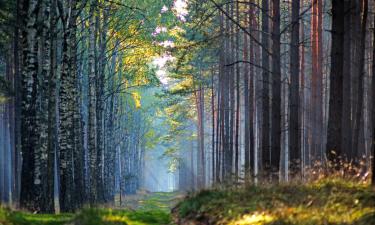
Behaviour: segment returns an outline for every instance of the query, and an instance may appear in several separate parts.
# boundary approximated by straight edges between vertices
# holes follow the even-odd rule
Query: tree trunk
[[[249,67],[246,63],[244,66],[243,76],[244,90],[244,126],[244,153],[245,157],[244,162],[245,184],[249,184],[251,177],[251,173],[250,162],[251,158],[250,151],[251,146],[250,145],[250,101],[251,101],[249,97],[250,95],[249,84]],[[247,34],[244,34],[243,41],[244,39],[243,56],[243,60],[245,61],[249,60],[248,38]],[[251,25],[251,16],[246,16],[245,19],[245,25],[249,24],[249,28],[251,28],[250,23]],[[251,15],[251,10],[249,10],[249,14]]]
[[[37,145],[36,116],[36,99],[37,95],[36,90],[37,86],[38,62],[37,31],[37,21],[39,5],[37,0],[31,0],[27,2],[23,1],[22,7],[21,18],[24,18],[22,36],[23,41],[22,74],[22,92],[21,127],[22,161],[20,207],[34,211],[39,211],[40,209],[36,203],[40,200],[38,194],[35,189],[35,185],[39,185],[41,181],[36,179],[34,172],[35,170],[35,148]]]
[[[270,140],[270,135],[269,137],[270,129],[270,125],[269,121],[270,115],[269,89],[270,82],[269,67],[269,56],[267,51],[269,48],[269,0],[263,0],[262,3],[262,38],[261,42],[262,46],[262,65],[263,69],[262,76],[263,83],[262,96],[262,136],[261,134],[262,140],[262,153],[261,151],[262,167],[265,173],[269,173],[271,168],[271,163]]]
[[[299,20],[300,0],[292,0],[292,29],[291,33],[290,56],[291,85],[290,87],[289,98],[290,103],[289,104],[290,109],[289,110],[289,148],[290,160],[291,172],[294,174],[298,173],[301,168],[300,138],[299,115],[299,39],[299,30],[300,26]]]
[[[311,146],[309,146],[311,150],[311,154],[312,160],[322,161],[322,143],[323,121],[323,113],[322,84],[323,75],[322,66],[322,26],[323,12],[322,6],[323,8],[322,0],[314,0],[312,4],[311,40],[312,48],[312,67],[311,90],[312,94],[310,108],[311,117],[310,121],[311,125],[310,133],[311,137]]]
[[[354,127],[353,149],[352,158],[355,159],[359,157],[358,152],[358,148],[360,128],[360,123],[363,113],[363,101],[364,93],[363,84],[364,78],[366,71],[365,64],[365,60],[366,54],[365,56],[366,34],[367,23],[368,5],[368,0],[363,0],[361,5],[363,14],[361,24],[361,36],[359,46],[359,57],[360,57],[359,61],[358,70],[359,70],[358,75],[359,75],[358,80],[358,85],[357,92],[358,90],[357,101],[357,110],[356,110]]]
[[[326,149],[327,153],[327,157],[333,164],[338,163],[338,159],[342,152],[342,124],[343,88],[343,63],[344,35],[344,20],[345,16],[344,7],[344,1],[336,0],[332,0],[332,39],[331,60],[330,83],[330,90],[328,123],[327,144]],[[332,166],[336,167],[339,165],[334,165]]]
[[[373,139],[372,144],[372,186],[375,186],[375,29],[373,29],[373,50],[372,55],[373,59],[372,66],[372,92],[371,94],[372,104],[372,141]],[[375,16],[374,18],[374,25],[375,23]]]
[[[97,0],[91,0],[90,4],[89,19],[89,47],[88,52],[89,82],[89,92],[88,94],[89,98],[89,102],[88,111],[89,109],[88,118],[88,140],[89,162],[89,200],[92,205],[96,202],[97,198],[97,156],[97,130],[96,101],[96,76],[95,49],[96,45],[95,32],[95,18],[94,16],[97,5]]]
[[[271,158],[272,180],[277,180],[280,165],[281,133],[281,82],[280,51],[280,0],[273,0],[272,3],[273,15],[272,38],[272,47],[273,51],[272,58],[272,115],[271,138]],[[297,104],[297,115],[298,113],[298,102]],[[298,36],[298,29],[297,34]],[[298,76],[297,81],[298,83]],[[298,120],[297,125],[298,127]]]

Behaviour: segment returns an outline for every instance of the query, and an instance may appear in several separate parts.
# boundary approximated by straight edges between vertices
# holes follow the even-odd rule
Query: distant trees
[[[339,160],[347,160],[358,163],[362,155],[360,148],[360,130],[361,124],[364,119],[364,108],[363,104],[365,92],[364,87],[364,75],[366,71],[364,62],[367,30],[368,1],[364,0],[360,2],[360,33],[354,44],[349,40],[353,40],[357,34],[351,34],[349,29],[356,29],[345,15],[345,9],[350,12],[354,12],[355,8],[355,3],[351,1],[332,1],[332,30],[332,43],[330,85],[330,96],[328,125],[327,150],[328,159],[337,164]],[[355,22],[358,19],[354,16],[350,19]],[[350,98],[355,98],[354,105]],[[358,62],[351,65],[351,61]],[[353,124],[350,118],[353,118]],[[348,71],[355,71],[351,73]]]
[[[364,104],[369,95],[365,83],[364,77],[371,72],[368,68],[368,61],[362,59],[368,54],[366,47],[370,45],[366,38],[369,36],[368,5],[367,1],[332,1],[332,32],[324,32],[329,25],[325,15],[325,1],[319,0],[310,2],[296,1],[287,2],[271,1],[250,1],[227,3],[211,0],[217,12],[217,19],[210,23],[211,27],[217,27],[216,32],[209,30],[209,25],[206,32],[213,36],[220,34],[220,42],[207,42],[221,54],[207,56],[218,60],[216,69],[218,76],[213,78],[212,105],[213,126],[212,133],[212,161],[216,164],[212,170],[213,183],[230,183],[234,181],[230,174],[244,178],[247,183],[251,180],[256,182],[263,178],[283,179],[288,180],[288,175],[308,175],[309,168],[324,164],[327,158],[336,169],[341,169],[345,162],[356,164],[365,154],[369,157],[368,144],[372,145],[366,138],[372,133],[365,129],[365,121],[368,121],[368,108]],[[330,64],[324,62],[331,49]],[[237,120],[244,122],[240,126],[236,126]],[[306,23],[311,24],[311,29],[306,29]],[[291,43],[287,48],[280,43]],[[236,169],[242,167],[240,174]],[[242,55],[237,55],[237,51],[241,51]],[[236,165],[238,158],[241,163]],[[256,77],[257,72],[262,77]]]

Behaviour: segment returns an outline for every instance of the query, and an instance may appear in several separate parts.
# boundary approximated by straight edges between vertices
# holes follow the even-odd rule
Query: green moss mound
[[[201,220],[206,224],[226,224],[230,225],[253,224],[281,225],[288,224],[309,225],[338,224],[347,225],[351,224],[366,225],[370,225],[375,224],[375,191],[365,184],[359,184],[355,182],[336,179],[327,179],[316,182],[303,185],[252,186],[247,188],[232,190],[219,190],[203,191],[195,195],[188,198],[179,204],[177,208],[178,217],[184,220],[196,221],[197,225]]]

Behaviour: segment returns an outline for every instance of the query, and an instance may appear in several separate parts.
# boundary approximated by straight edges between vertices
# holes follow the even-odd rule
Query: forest
[[[195,225],[274,225],[278,224],[323,225],[375,224],[375,2],[366,0],[63,0],[0,0],[0,225],[105,225],[156,225],[160,224]]]

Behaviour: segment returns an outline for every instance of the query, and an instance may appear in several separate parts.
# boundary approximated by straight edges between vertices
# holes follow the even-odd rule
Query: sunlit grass
[[[261,225],[264,224],[292,224],[309,225],[340,224],[344,225],[355,224],[362,225],[371,224],[375,224],[375,191],[369,187],[368,183],[334,178],[321,180],[305,184],[288,184],[272,186],[273,185],[254,186],[232,190],[221,190],[203,191],[179,204],[179,216],[185,218],[193,220],[205,220],[214,221],[214,224],[228,224],[232,225],[249,224]],[[197,214],[201,218],[196,218]]]
[[[57,215],[49,214],[34,214],[17,211],[17,212],[2,208],[0,208],[0,225],[61,225],[68,224],[91,225],[159,225],[170,224],[170,214],[162,210],[144,211],[142,210],[138,211],[122,210],[104,209],[85,209],[75,215],[73,214],[61,214]]]
[[[174,192],[155,192],[157,193],[153,193],[150,195],[145,195],[143,199],[139,200],[139,209],[144,210],[153,210],[157,209],[158,210],[162,210],[166,212],[169,212],[171,208],[172,208],[177,204],[178,198],[178,193]]]
[[[170,220],[169,214],[165,212],[160,210],[148,211],[129,211],[123,210],[101,209],[85,209],[74,219],[75,223],[82,225],[91,225],[114,224],[119,224],[124,225],[122,224],[135,225],[158,225],[169,224]]]
[[[252,214],[246,214],[239,219],[229,222],[228,225],[246,225],[250,224],[257,225],[262,225],[262,224],[271,222],[275,219],[273,217],[265,213],[260,213],[256,212]]]
[[[25,212],[17,211],[12,211],[8,209],[0,208],[0,224],[3,225],[61,225],[69,223],[73,218],[73,214],[61,214],[57,215],[49,214],[34,214]]]

